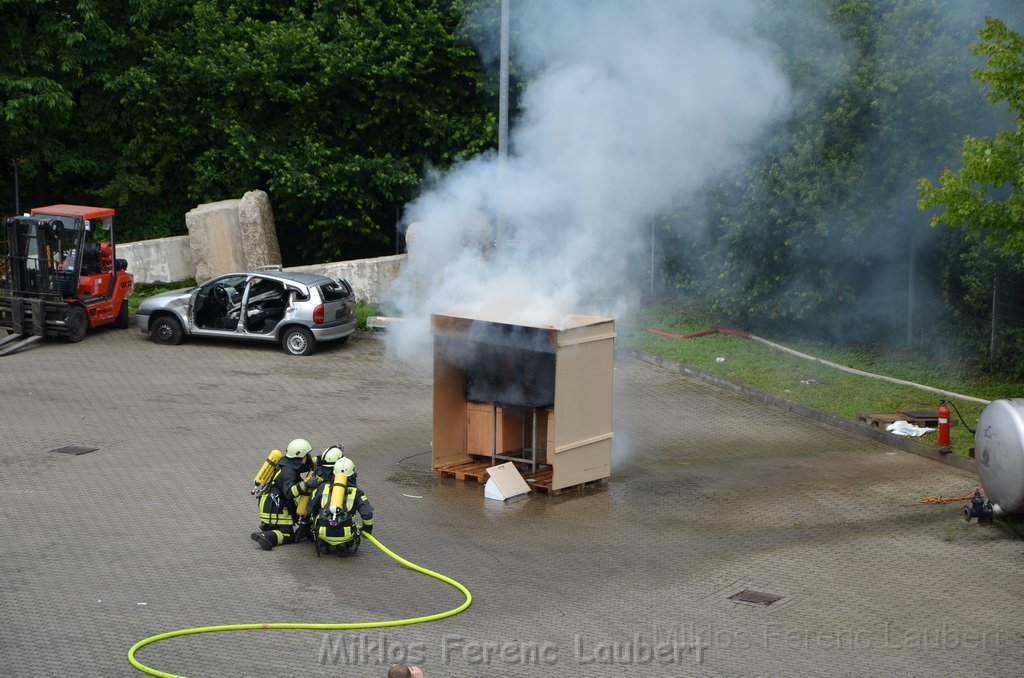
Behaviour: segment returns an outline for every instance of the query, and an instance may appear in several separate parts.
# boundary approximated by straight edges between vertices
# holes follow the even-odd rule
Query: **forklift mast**
[[[58,301],[72,294],[77,287],[74,270],[65,271],[63,264],[71,253],[81,251],[81,234],[85,229],[65,229],[62,220],[32,216],[7,218],[4,222],[6,244],[7,278],[0,281],[3,285],[0,294],[25,298],[40,298]]]
[[[27,298],[70,299],[80,296],[79,285],[81,276],[98,274],[103,264],[111,265],[111,261],[103,261],[103,246],[89,235],[96,224],[109,233],[111,241],[105,258],[113,259],[113,209],[70,205],[54,205],[33,209],[30,215],[4,219],[4,230],[8,275],[6,281],[0,275],[0,294]]]

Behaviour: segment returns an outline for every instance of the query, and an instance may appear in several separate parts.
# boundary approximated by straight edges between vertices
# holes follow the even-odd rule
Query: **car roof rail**
[[[255,271],[282,271],[283,269],[282,265],[278,264],[273,264],[271,265],[266,265],[254,267],[252,270]]]

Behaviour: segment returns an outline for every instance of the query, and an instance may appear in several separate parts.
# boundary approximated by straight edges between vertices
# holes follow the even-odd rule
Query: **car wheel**
[[[310,331],[304,327],[298,326],[294,326],[285,330],[281,338],[281,345],[288,354],[298,356],[303,356],[310,355],[315,350],[315,339]]]
[[[130,325],[129,320],[129,313],[127,301],[122,301],[115,323],[115,327],[121,329],[128,329]]]
[[[88,328],[88,318],[84,309],[76,305],[72,305],[68,311],[65,321],[68,330],[67,341],[74,343],[79,342],[84,338]]]
[[[176,318],[169,316],[162,316],[153,321],[150,330],[151,339],[156,343],[166,345],[176,345],[182,342],[183,334],[182,328],[180,323]]]

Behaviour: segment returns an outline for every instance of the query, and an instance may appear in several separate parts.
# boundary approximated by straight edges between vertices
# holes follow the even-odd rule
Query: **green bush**
[[[381,314],[380,306],[362,299],[358,299],[356,306],[357,330],[367,330],[367,320],[369,317]]]

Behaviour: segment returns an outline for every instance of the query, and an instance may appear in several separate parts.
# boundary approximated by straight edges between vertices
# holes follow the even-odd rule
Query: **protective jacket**
[[[285,458],[281,459],[271,481],[271,486],[264,494],[260,496],[259,505],[261,529],[266,529],[276,527],[291,527],[296,521],[296,503],[302,493],[299,488],[301,482],[300,475],[303,463],[303,458]]]
[[[313,527],[317,540],[327,545],[334,546],[351,542],[358,534],[353,518],[357,512],[362,520],[362,531],[372,534],[373,524],[373,509],[365,494],[358,487],[350,486],[345,489],[344,507],[335,515],[331,515],[329,507],[331,484],[326,482],[318,487],[311,502],[314,523]]]

